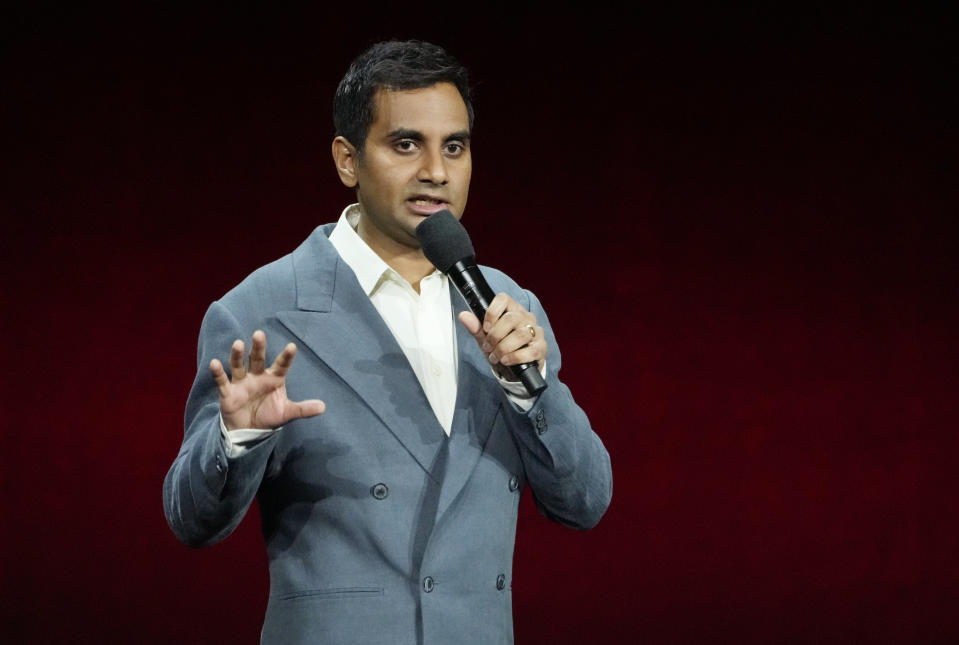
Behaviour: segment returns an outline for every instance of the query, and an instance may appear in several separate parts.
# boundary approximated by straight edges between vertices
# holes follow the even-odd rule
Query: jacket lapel
[[[362,399],[422,467],[435,478],[434,465],[446,437],[407,359],[388,328],[360,286],[353,273],[328,241],[333,225],[318,228],[293,254],[298,310],[278,312],[278,320],[335,373]]]
[[[479,461],[497,416],[502,413],[503,395],[497,383],[491,383],[492,375],[490,365],[472,337],[459,321],[455,321],[458,352],[457,396],[452,429],[448,445],[448,458],[438,506],[438,518],[450,506],[462,490]],[[451,300],[454,317],[467,308],[467,304],[451,284]]]

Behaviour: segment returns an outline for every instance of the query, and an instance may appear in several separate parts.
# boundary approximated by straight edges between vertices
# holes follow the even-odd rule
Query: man
[[[253,273],[208,310],[200,333],[198,373],[187,406],[184,442],[163,486],[166,517],[177,537],[194,547],[223,540],[238,524],[255,496],[259,501],[272,585],[262,636],[263,643],[512,643],[511,570],[519,496],[528,484],[542,513],[559,523],[583,530],[596,524],[608,506],[612,484],[608,454],[558,376],[560,356],[540,302],[497,270],[483,269],[496,296],[481,322],[421,252],[413,229],[429,214],[446,208],[459,218],[465,209],[471,173],[470,137],[473,119],[466,71],[440,47],[416,41],[379,43],[355,60],[336,91],[333,159],[343,184],[356,190],[357,203],[345,210],[336,225],[322,225],[293,253]],[[533,399],[502,367],[536,361],[549,387]],[[229,376],[218,358],[232,342]],[[269,362],[267,343],[283,349]],[[247,364],[243,339],[253,337]]]

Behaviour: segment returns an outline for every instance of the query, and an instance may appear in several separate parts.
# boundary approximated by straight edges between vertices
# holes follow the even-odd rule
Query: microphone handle
[[[446,272],[473,312],[482,323],[494,294],[471,257],[457,262]],[[531,362],[509,366],[504,366],[512,375],[516,379],[522,382],[529,395],[534,397],[546,389],[547,385],[540,373],[537,362]]]

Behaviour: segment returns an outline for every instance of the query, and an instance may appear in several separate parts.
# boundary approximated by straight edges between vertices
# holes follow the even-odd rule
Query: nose
[[[445,185],[448,181],[448,177],[445,157],[440,150],[426,150],[422,157],[422,163],[417,176],[419,181],[436,185]]]

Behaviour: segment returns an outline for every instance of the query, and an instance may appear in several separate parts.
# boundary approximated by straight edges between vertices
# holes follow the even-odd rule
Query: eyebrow
[[[421,142],[425,140],[425,136],[419,131],[407,128],[398,128],[388,133],[387,138],[391,140],[409,139],[415,141]],[[465,130],[452,133],[446,136],[443,141],[445,143],[452,141],[456,141],[469,142],[471,138],[470,132]]]
[[[452,141],[459,141],[467,143],[471,140],[471,133],[468,131],[459,131],[453,133],[449,135],[444,139],[444,143]]]

